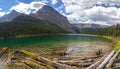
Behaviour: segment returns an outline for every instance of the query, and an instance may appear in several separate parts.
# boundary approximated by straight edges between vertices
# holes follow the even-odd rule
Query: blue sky
[[[65,16],[69,19],[69,21],[73,22],[88,23],[94,23],[103,24],[107,24],[112,25],[110,24],[120,23],[120,0],[0,0],[0,16],[3,16],[9,13],[11,12],[9,11],[16,10],[18,12],[24,13],[26,14],[35,13],[38,9],[42,8],[43,5],[47,5],[51,6],[59,12]]]

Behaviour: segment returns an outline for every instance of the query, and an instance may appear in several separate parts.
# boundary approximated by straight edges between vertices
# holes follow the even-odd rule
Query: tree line
[[[114,36],[120,36],[120,24],[119,23],[117,24],[112,26],[108,28],[98,30],[93,33],[99,35]]]

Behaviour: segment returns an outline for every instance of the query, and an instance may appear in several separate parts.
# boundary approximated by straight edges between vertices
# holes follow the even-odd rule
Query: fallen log
[[[113,50],[107,57],[96,69],[104,69],[104,68],[107,64],[111,58],[112,58],[115,53],[115,50]]]
[[[9,48],[6,47],[2,48],[0,55],[1,58],[8,50],[8,49]]]
[[[96,69],[97,67],[97,66],[102,62],[98,61],[96,62],[90,66],[85,69]]]
[[[83,67],[89,66],[94,63],[91,61],[85,62],[87,61],[83,62],[85,61],[58,61],[58,63],[66,64],[72,66],[78,66],[76,67],[85,66]]]
[[[80,66],[84,67],[82,66],[87,67],[93,64],[92,62],[87,62],[89,63],[78,63],[78,67]]]
[[[64,65],[66,64],[62,64],[52,61],[51,61],[43,57],[38,56],[40,57],[37,59],[37,60],[46,64],[54,67],[60,69],[67,69],[71,66]],[[71,68],[70,67],[70,69],[71,69]]]
[[[85,60],[61,60],[56,62],[60,63],[64,63],[62,64],[67,63],[82,63],[93,62],[95,60],[93,59],[87,59]]]
[[[110,60],[106,66],[106,68],[110,68],[113,64],[115,60],[118,56],[120,52],[120,50],[117,52],[116,53]]]
[[[75,58],[76,60],[76,58],[80,60],[93,59],[98,58],[98,56],[88,56],[84,57],[78,56],[66,56],[60,59],[69,58],[70,59]]]
[[[23,51],[19,51],[34,59],[35,60],[40,61],[38,62],[42,62],[46,64],[54,67],[60,69],[72,69],[72,67],[67,65],[58,63],[53,61],[50,61],[50,60],[40,56],[34,54],[28,51],[24,50],[21,50]]]
[[[106,57],[108,55],[104,55],[103,57],[90,66],[85,69],[96,69],[100,64]]]
[[[27,61],[23,63],[26,63],[24,64],[33,69],[37,69],[40,68],[40,65],[34,62],[31,62]]]

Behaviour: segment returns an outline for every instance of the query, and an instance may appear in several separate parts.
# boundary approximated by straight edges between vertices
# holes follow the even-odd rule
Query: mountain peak
[[[9,13],[13,15],[19,14],[23,14],[16,11],[17,10],[13,10]]]
[[[52,14],[52,13],[59,14],[55,9],[50,6],[46,5],[45,4],[42,8],[37,11],[37,13],[41,13],[42,12]]]
[[[32,16],[39,19],[47,20],[52,23],[57,25],[63,29],[64,29],[70,32],[74,32],[74,30],[73,30],[71,25],[66,17],[61,14],[53,8],[51,6],[45,5],[35,13],[30,15]]]
[[[0,17],[0,22],[9,22],[13,20],[13,19],[22,14],[23,13],[20,13],[14,10],[13,9],[10,13],[2,17]]]
[[[16,10],[12,10],[11,13],[16,12],[18,12]]]
[[[54,10],[51,6],[47,5],[45,5],[41,8],[44,9],[48,9],[46,10],[50,9]]]
[[[54,10],[51,6],[45,5],[39,10]]]

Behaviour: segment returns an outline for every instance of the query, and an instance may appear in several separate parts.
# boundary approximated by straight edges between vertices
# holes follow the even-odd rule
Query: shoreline
[[[114,42],[115,42],[114,48],[116,51],[120,50],[120,37],[107,36],[103,36],[101,37],[106,38],[113,41]]]

